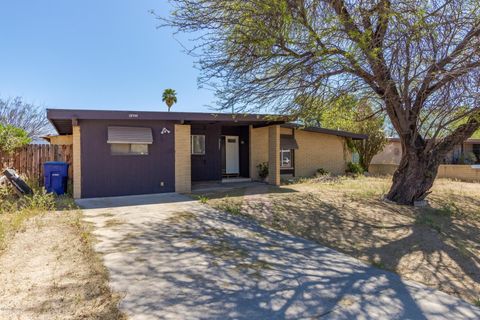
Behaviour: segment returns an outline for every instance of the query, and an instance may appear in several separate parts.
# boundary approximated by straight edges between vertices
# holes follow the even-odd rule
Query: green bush
[[[316,175],[317,177],[320,176],[328,175],[329,173],[329,171],[328,171],[323,168],[319,168],[318,170],[317,168]]]
[[[364,173],[364,170],[360,164],[356,163],[348,162],[347,165],[346,173],[357,175],[360,175]]]
[[[4,187],[0,189],[0,213],[14,213],[22,210],[45,211],[54,210],[56,207],[56,202],[55,195],[51,193],[47,193],[43,188],[33,188],[33,194],[20,197],[15,194],[12,189]]]
[[[263,180],[265,180],[267,177],[269,173],[268,163],[266,162],[264,162],[257,165],[258,173],[259,177]]]
[[[12,153],[16,149],[26,145],[32,141],[28,136],[27,132],[20,128],[15,127],[11,125],[0,124],[0,151],[7,153]]]
[[[462,154],[458,160],[459,164],[474,164],[477,162],[477,158],[475,154],[472,152],[467,152],[466,154]]]

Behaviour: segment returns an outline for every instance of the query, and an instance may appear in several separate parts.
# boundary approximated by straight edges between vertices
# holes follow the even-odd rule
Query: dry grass
[[[381,199],[390,186],[390,178],[363,177],[358,179],[348,178],[329,179],[322,181],[305,181],[275,189],[261,186],[259,190],[243,189],[230,192],[228,198],[223,194],[206,194],[208,204],[222,210],[236,214],[247,215],[265,225],[313,240],[368,262],[377,267],[394,271],[406,278],[426,284],[474,303],[480,298],[480,184],[461,182],[441,179],[437,181],[429,198],[431,208],[415,208],[387,203]]]
[[[1,226],[3,226],[3,250],[0,254],[0,294],[2,301],[0,308],[0,319],[125,319],[117,308],[119,297],[112,294],[108,285],[108,274],[100,259],[93,250],[89,226],[81,221],[82,214],[76,207],[72,199],[67,197],[51,198],[55,202],[49,203],[50,196],[41,196],[27,206],[18,206],[12,202],[12,211],[3,210],[0,215]],[[47,211],[48,207],[59,211]],[[44,199],[48,205],[42,205]]]

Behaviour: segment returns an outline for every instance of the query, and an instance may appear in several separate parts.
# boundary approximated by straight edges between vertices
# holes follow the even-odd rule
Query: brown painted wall
[[[83,198],[143,194],[166,192],[175,192],[174,128],[174,123],[166,121],[151,121],[97,120],[80,120],[81,130],[81,186]],[[110,146],[107,142],[107,126],[136,126],[152,128],[153,136],[153,144],[149,146],[149,155],[143,156],[139,155],[113,156],[110,151]],[[164,127],[170,130],[169,134],[161,135],[161,131]],[[163,180],[164,186],[160,186]]]
[[[192,181],[219,180],[221,179],[221,156],[219,148],[219,141],[221,133],[221,126],[217,124],[203,125],[195,124],[191,126],[191,135],[205,135],[205,155],[191,155],[191,173]]]
[[[221,151],[219,148],[219,140],[222,135],[226,135],[239,136],[239,157],[240,175],[243,177],[249,177],[249,168],[248,163],[249,159],[248,126],[222,126],[219,124],[196,124],[191,126],[191,134],[193,135],[198,134],[205,135],[206,149],[205,155],[191,155],[192,171],[192,181],[221,180],[222,176],[222,160]]]

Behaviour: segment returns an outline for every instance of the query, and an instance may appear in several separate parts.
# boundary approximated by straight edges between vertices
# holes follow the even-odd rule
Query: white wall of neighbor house
[[[399,141],[390,141],[382,152],[381,152],[374,157],[369,168],[369,173],[375,175],[393,175],[397,169],[402,156],[401,145]],[[441,178],[456,179],[464,181],[475,182],[480,181],[480,169],[471,165],[449,164],[443,164],[439,166],[437,178]],[[452,161],[460,156],[462,152],[462,148],[459,144],[446,156],[446,160]],[[472,144],[467,142],[463,147],[463,153],[473,150]]]
[[[371,164],[380,164],[397,165],[400,163],[402,155],[402,151],[401,144],[399,141],[390,141],[381,152],[374,156],[372,160]]]

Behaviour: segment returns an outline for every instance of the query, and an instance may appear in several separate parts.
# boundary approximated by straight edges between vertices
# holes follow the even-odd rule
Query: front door
[[[225,173],[228,175],[239,175],[239,136],[225,136]]]

